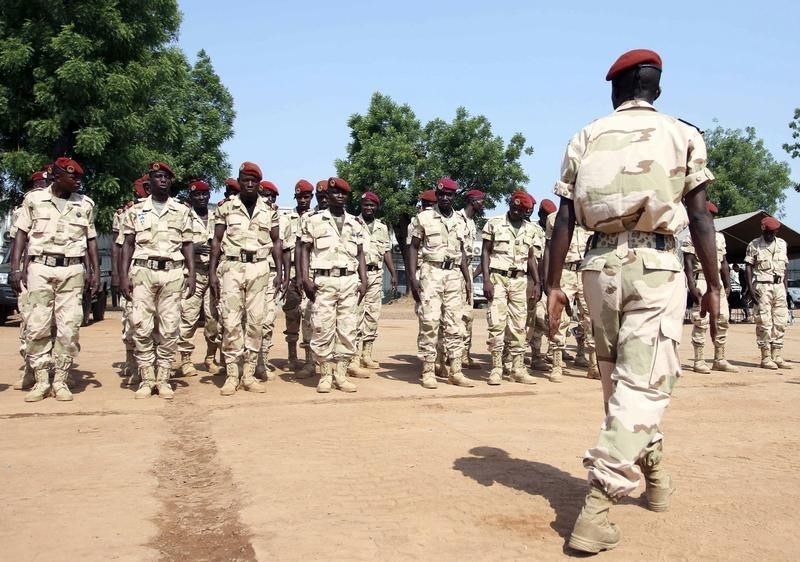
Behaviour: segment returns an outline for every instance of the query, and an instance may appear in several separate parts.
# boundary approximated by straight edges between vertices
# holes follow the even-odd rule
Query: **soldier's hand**
[[[542,290],[541,284],[538,283],[533,286],[533,291],[531,297],[531,299],[534,304],[534,306],[538,303],[542,296]]]
[[[358,303],[359,305],[362,301],[365,295],[367,290],[367,286],[366,282],[360,282],[357,291],[359,296],[358,297]]]
[[[696,287],[694,287],[691,292],[692,292],[692,296],[695,303],[699,305],[701,303],[703,296],[702,292]]]
[[[313,302],[315,301],[315,297],[317,289],[317,285],[308,279],[303,281],[303,288],[307,298]]]
[[[396,291],[397,289],[398,282],[396,274],[391,277],[391,286],[392,290]]]
[[[419,283],[415,280],[411,280],[409,285],[413,298],[418,305],[421,301],[419,291]]]
[[[554,339],[558,333],[563,312],[566,310],[569,317],[573,316],[569,300],[564,292],[559,288],[550,290],[548,296],[548,321],[549,335],[550,339]]]
[[[186,286],[186,290],[184,294],[184,298],[189,298],[194,294],[196,287],[196,281],[194,277],[189,277]]]
[[[731,287],[729,286],[725,288],[725,296],[728,297],[730,296],[731,292]]]
[[[493,301],[494,293],[494,288],[493,284],[490,280],[486,279],[483,282],[483,290],[485,298],[490,302]]]
[[[284,285],[283,280],[276,275],[273,281],[273,287],[275,291],[275,298],[277,299],[279,295],[283,293],[285,289]]]
[[[120,289],[121,293],[126,300],[130,301],[132,300],[131,296],[132,290],[131,282],[129,277],[125,277],[120,279]]]
[[[92,297],[98,292],[100,285],[100,276],[99,271],[94,271],[90,278],[89,287]]]
[[[710,330],[712,340],[716,338],[718,329],[718,325],[720,302],[720,293],[718,289],[708,289],[706,293],[703,296],[701,302],[701,317],[709,316]]]
[[[209,285],[211,289],[213,296],[215,300],[219,301],[220,289],[219,280],[217,275],[214,273],[209,275]]]
[[[18,295],[21,293],[23,285],[22,278],[22,273],[16,270],[14,270],[9,273],[8,279],[13,291]]]

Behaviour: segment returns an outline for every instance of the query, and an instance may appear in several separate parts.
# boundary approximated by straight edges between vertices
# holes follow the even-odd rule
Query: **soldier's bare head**
[[[619,73],[612,81],[612,104],[615,109],[625,102],[631,100],[642,100],[652,104],[661,94],[660,84],[661,70],[652,66],[643,65],[634,67]]]

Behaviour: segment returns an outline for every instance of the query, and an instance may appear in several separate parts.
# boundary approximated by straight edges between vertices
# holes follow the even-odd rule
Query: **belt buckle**
[[[442,269],[448,270],[452,269],[453,264],[453,260],[447,259],[442,262]]]
[[[158,264],[158,270],[161,271],[167,270],[167,268],[168,262],[159,260],[159,261],[155,262]]]

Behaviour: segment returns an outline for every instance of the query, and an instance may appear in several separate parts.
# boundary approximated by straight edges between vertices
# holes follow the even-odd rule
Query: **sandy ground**
[[[3,500],[0,504],[0,560],[507,560],[567,558],[564,545],[586,490],[581,453],[594,442],[603,413],[599,385],[572,367],[564,383],[486,385],[485,316],[477,311],[473,341],[484,370],[467,371],[478,385],[470,390],[444,385],[432,392],[417,385],[416,321],[408,304],[386,306],[376,350],[383,367],[354,394],[317,395],[311,381],[296,381],[284,373],[262,395],[241,392],[227,399],[217,393],[223,379],[206,376],[176,380],[176,400],[134,400],[133,391],[121,386],[117,367],[123,356],[117,312],[81,331],[82,351],[76,370],[79,382],[73,402],[24,403],[24,393],[9,388],[18,375],[17,328],[14,322],[0,329],[0,412]],[[669,513],[655,514],[643,508],[639,491],[611,512],[624,533],[621,546],[599,557],[617,560],[797,560],[800,542],[796,528],[800,491],[797,476],[800,465],[800,327],[789,327],[785,355],[797,362],[793,370],[779,372],[759,370],[753,324],[736,324],[729,335],[729,355],[742,370],[737,374],[699,375],[687,370],[677,389],[665,425],[667,462],[679,487]],[[285,344],[280,340],[272,353],[278,366],[284,365]],[[682,353],[685,363],[691,353],[687,325]]]

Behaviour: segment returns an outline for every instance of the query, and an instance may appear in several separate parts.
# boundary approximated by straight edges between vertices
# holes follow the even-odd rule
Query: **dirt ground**
[[[376,351],[383,367],[354,394],[316,394],[313,381],[296,381],[283,372],[262,395],[240,392],[229,399],[218,394],[223,379],[206,376],[177,380],[175,401],[133,399],[133,391],[121,386],[118,367],[123,356],[118,312],[82,330],[74,402],[24,403],[24,393],[10,389],[20,366],[16,322],[0,329],[0,443],[3,496],[0,505],[0,560],[546,560],[567,558],[564,544],[587,490],[580,456],[595,441],[602,415],[600,386],[573,367],[561,385],[542,379],[533,387],[507,383],[499,387],[486,386],[485,315],[476,310],[474,346],[483,369],[467,371],[477,387],[466,389],[443,385],[431,392],[417,384],[416,319],[407,303],[385,306]],[[734,324],[729,335],[729,355],[741,373],[701,375],[685,371],[664,425],[666,460],[679,488],[668,513],[654,514],[643,507],[639,491],[612,510],[612,519],[622,528],[623,542],[616,550],[599,556],[611,560],[797,560],[800,544],[798,532],[800,416],[800,327],[788,327],[785,355],[796,362],[793,371],[761,371],[752,324]],[[692,354],[687,325],[682,350],[684,365]],[[286,345],[279,340],[272,355],[281,367]],[[197,362],[205,350],[198,331]]]

